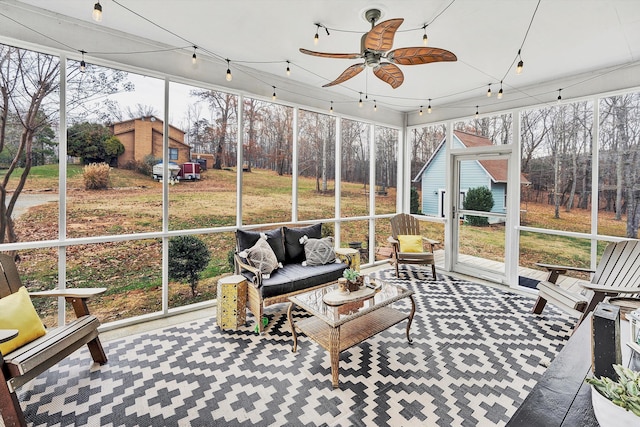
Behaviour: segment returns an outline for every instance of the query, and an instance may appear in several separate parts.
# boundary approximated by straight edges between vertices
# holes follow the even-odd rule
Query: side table
[[[236,330],[246,323],[247,279],[239,274],[220,278],[217,284],[217,307],[216,318],[218,326],[223,330],[229,329]]]
[[[357,249],[347,248],[338,248],[335,252],[337,258],[343,261],[350,268],[355,270],[360,271],[360,253]]]

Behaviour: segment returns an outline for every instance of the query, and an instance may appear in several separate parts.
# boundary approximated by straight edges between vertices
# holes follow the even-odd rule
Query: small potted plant
[[[640,372],[633,371],[620,365],[612,365],[617,374],[618,380],[614,381],[607,377],[595,378],[587,378],[586,382],[592,385],[592,399],[594,411],[596,418],[602,427],[613,426],[619,427],[640,425]]]
[[[362,278],[359,271],[354,269],[348,268],[343,271],[343,277],[347,279],[348,283],[348,289],[350,292],[357,291],[362,283]]]

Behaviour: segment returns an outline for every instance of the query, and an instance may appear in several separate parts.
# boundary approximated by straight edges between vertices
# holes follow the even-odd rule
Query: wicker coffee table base
[[[412,305],[410,313],[404,313],[389,306],[382,306],[372,311],[350,320],[338,326],[333,327],[315,316],[294,322],[292,315],[293,301],[289,305],[287,313],[293,337],[293,352],[297,352],[297,337],[296,328],[329,352],[331,365],[332,383],[334,388],[339,388],[339,354],[343,351],[407,319],[406,334],[408,342],[413,342],[409,334],[410,328],[415,311],[415,301],[413,295],[409,296]]]

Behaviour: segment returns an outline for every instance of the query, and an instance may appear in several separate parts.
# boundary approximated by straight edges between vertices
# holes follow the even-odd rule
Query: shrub
[[[419,214],[420,212],[419,199],[419,195],[417,190],[415,187],[411,186],[410,193],[410,213],[413,214]]]
[[[463,205],[464,209],[488,212],[493,208],[494,204],[492,192],[485,186],[470,189],[466,194]],[[466,217],[467,224],[479,226],[488,225],[488,218],[468,215]]]
[[[92,163],[85,166],[83,172],[83,179],[86,190],[100,190],[109,188],[110,166],[105,163]]]
[[[188,235],[175,237],[170,239],[169,243],[168,258],[169,256],[168,274],[169,278],[178,281],[186,281],[191,285],[192,296],[195,296],[195,292],[200,276],[201,271],[205,269],[209,262],[211,257],[209,250],[203,241],[196,237]]]

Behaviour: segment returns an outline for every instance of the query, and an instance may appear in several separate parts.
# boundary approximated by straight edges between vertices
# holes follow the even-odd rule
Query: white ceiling
[[[524,72],[516,76],[514,61],[539,0],[397,0],[391,1],[335,0],[101,0],[104,21],[97,23],[90,18],[95,0],[6,0],[0,3],[0,37],[12,38],[69,52],[71,57],[77,58],[79,49],[87,52],[86,61],[113,61],[268,97],[277,86],[278,98],[326,109],[332,99],[336,110],[369,116],[373,101],[358,111],[359,92],[365,93],[395,122],[407,111],[410,122],[426,121],[426,101],[431,97],[434,113],[429,119],[473,115],[478,104],[482,112],[555,101],[561,87],[563,100],[605,91],[612,91],[640,85],[640,0],[542,0],[522,49]],[[338,53],[359,52],[361,34],[371,28],[362,15],[373,6],[383,11],[383,19],[405,18],[394,40],[394,47],[422,46],[423,24],[428,23],[429,46],[448,49],[457,55],[458,62],[400,66],[405,75],[404,84],[395,90],[375,77],[369,69],[338,87],[320,88],[324,84],[333,80],[347,67],[360,61],[311,57],[298,52],[299,48]],[[320,28],[320,43],[315,47],[312,40],[316,30],[315,22],[330,28],[330,37]],[[225,82],[226,58],[230,58],[234,78],[231,83]],[[199,65],[191,65],[192,45],[198,46]],[[184,48],[171,51],[131,55],[133,51],[150,51],[166,48]],[[500,102],[496,96],[503,78],[505,95]],[[291,77],[284,74],[287,60],[291,62]],[[486,98],[486,91],[490,82],[494,97]],[[416,113],[420,105],[424,106],[425,114],[419,118]]]

